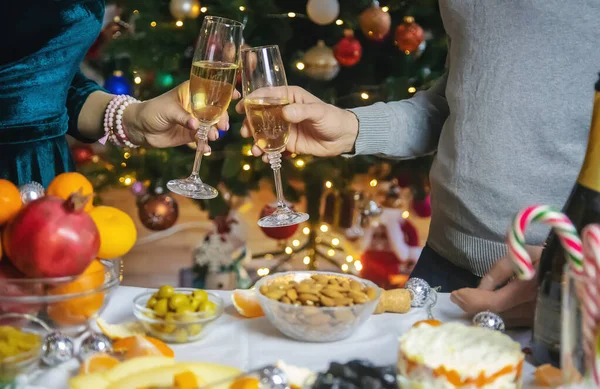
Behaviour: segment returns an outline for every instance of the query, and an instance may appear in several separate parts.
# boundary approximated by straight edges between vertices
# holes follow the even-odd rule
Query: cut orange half
[[[114,351],[124,353],[126,359],[144,356],[163,356],[173,358],[174,356],[174,351],[162,341],[155,338],[138,335],[117,340],[113,344]]]
[[[253,318],[257,317],[264,316],[264,313],[261,307],[255,290],[251,290],[237,289],[232,294],[232,302],[239,314],[247,318]]]
[[[105,353],[98,353],[92,355],[83,361],[80,367],[79,375],[103,372],[109,370],[120,363],[120,361],[114,357]]]

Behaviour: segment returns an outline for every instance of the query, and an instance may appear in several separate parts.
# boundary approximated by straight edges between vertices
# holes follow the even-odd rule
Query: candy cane
[[[535,269],[530,256],[525,247],[525,229],[530,223],[537,222],[543,223],[553,227],[565,251],[574,272],[579,276],[582,272],[583,255],[582,252],[582,245],[576,229],[568,217],[562,213],[548,206],[530,206],[517,214],[508,233],[507,239],[509,255],[513,260],[518,273],[518,278],[528,280],[533,279],[535,275]]]
[[[600,320],[600,280],[598,276],[600,272],[600,225],[595,224],[585,227],[582,233],[583,240],[584,268],[585,296],[582,303],[583,307],[582,328],[584,347],[588,361],[588,367],[591,373],[592,378],[597,387],[600,387],[600,372],[597,365],[596,360],[598,358],[597,351],[596,339],[598,335],[598,324]]]

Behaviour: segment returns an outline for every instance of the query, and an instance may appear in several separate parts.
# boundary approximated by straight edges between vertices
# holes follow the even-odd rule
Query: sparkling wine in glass
[[[218,190],[202,182],[199,176],[199,172],[204,148],[207,142],[209,129],[218,122],[222,114],[226,112],[231,101],[235,86],[237,73],[240,62],[240,52],[243,24],[233,20],[211,16],[205,16],[194,56],[191,70],[189,87],[191,96],[190,102],[193,115],[199,120],[200,127],[196,134],[197,145],[193,169],[191,175],[184,179],[175,179],[168,182],[167,186],[171,191],[184,196],[196,199],[212,199],[218,195]]]
[[[286,147],[289,135],[290,124],[283,119],[283,108],[289,104],[286,75],[278,46],[264,46],[255,48],[242,49],[242,84],[246,114],[255,142],[267,155],[274,173],[277,198],[277,209],[270,215],[260,219],[257,224],[262,227],[280,227],[298,224],[308,220],[309,214],[292,211],[286,204],[283,194],[280,169],[281,169],[281,153]]]

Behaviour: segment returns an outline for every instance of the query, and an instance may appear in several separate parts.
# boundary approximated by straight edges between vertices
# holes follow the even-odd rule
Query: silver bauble
[[[180,19],[180,20],[185,18],[194,19],[198,17],[200,13],[200,2],[197,0],[171,0],[169,6],[170,12],[175,19]]]
[[[285,389],[289,388],[288,384],[288,380],[285,372],[279,368],[275,366],[265,366],[259,370],[259,374],[260,386],[272,389]]]
[[[502,318],[498,315],[489,311],[485,311],[477,314],[473,317],[473,324],[476,326],[489,329],[498,331],[503,332],[505,331],[505,324]]]
[[[25,205],[44,196],[45,195],[45,191],[44,187],[40,184],[36,182],[30,182],[19,187],[20,194],[22,202]]]
[[[424,280],[419,278],[410,278],[406,283],[404,287],[406,289],[410,292],[411,296],[411,307],[418,308],[424,307],[429,299],[431,294],[431,288],[429,284]]]
[[[102,334],[98,333],[90,333],[81,343],[78,355],[81,360],[83,360],[94,354],[99,353],[107,353],[112,352],[112,341],[106,336]]]
[[[43,345],[42,346],[42,356],[41,358],[44,363],[49,366],[55,366],[70,360],[74,354],[74,343],[71,338],[58,332],[52,332],[45,336]]]
[[[308,0],[306,8],[307,14],[310,20],[317,24],[322,25],[327,25],[334,22],[338,18],[340,10],[340,5],[338,0]]]

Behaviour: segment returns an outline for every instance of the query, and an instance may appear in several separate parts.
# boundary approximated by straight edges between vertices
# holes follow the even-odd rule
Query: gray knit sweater
[[[504,236],[512,218],[522,207],[534,204],[564,205],[576,180],[585,152],[592,111],[594,87],[600,67],[600,0],[440,0],[440,10],[450,42],[447,73],[429,90],[420,92],[407,100],[354,109],[360,124],[355,148],[357,154],[376,154],[409,158],[437,151],[431,173],[432,217],[428,243],[437,252],[459,266],[481,276],[505,253]],[[548,232],[546,228],[539,226],[527,233],[528,244],[543,244]]]

